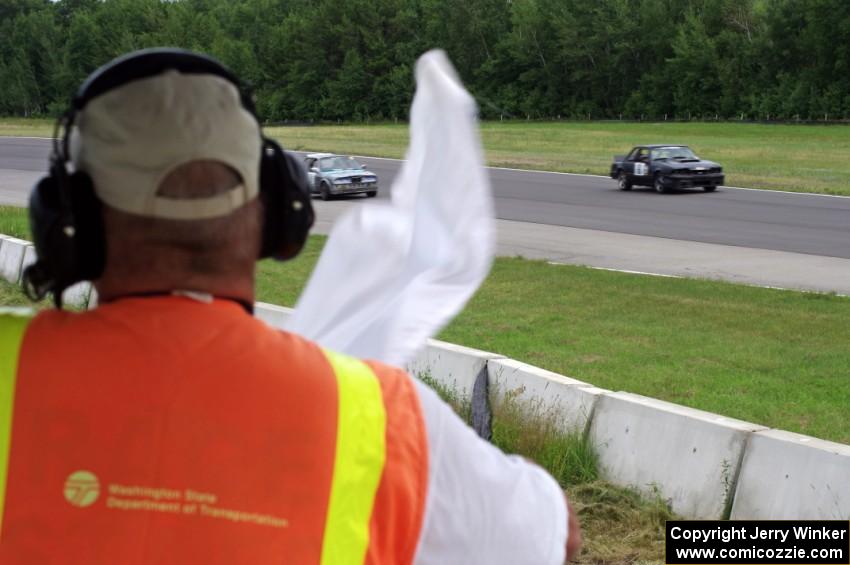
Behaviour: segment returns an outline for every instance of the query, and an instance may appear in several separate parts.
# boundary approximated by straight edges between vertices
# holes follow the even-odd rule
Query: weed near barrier
[[[539,400],[524,400],[520,395],[524,392],[521,388],[508,391],[493,390],[491,394],[493,419],[492,425],[493,433],[492,442],[504,451],[520,454],[534,461],[548,471],[564,486],[588,483],[598,480],[597,455],[585,433],[581,431],[564,432],[561,424],[562,416],[552,407],[544,407]]]
[[[646,497],[635,490],[616,486],[599,479],[596,452],[583,432],[564,432],[558,414],[536,402],[521,398],[522,389],[506,391],[491,390],[492,428],[492,442],[505,452],[517,454],[535,462],[548,471],[566,491],[571,504],[579,516],[584,538],[584,548],[578,563],[606,564],[663,563],[665,521],[676,518],[660,495]],[[470,401],[425,372],[416,376],[440,395],[466,423],[471,421]]]

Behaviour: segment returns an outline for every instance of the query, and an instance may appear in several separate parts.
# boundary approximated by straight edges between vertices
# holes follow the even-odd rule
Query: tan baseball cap
[[[196,220],[226,216],[259,195],[259,174],[262,145],[260,127],[253,115],[243,107],[237,87],[223,77],[209,74],[186,74],[170,70],[161,74],[132,81],[92,99],[78,115],[71,132],[69,153],[75,170],[84,171],[91,176],[97,195],[109,206],[131,214],[165,219]],[[200,198],[177,198],[158,195],[160,184],[176,167],[195,160],[216,160],[234,169],[241,177],[243,183],[224,193]]]

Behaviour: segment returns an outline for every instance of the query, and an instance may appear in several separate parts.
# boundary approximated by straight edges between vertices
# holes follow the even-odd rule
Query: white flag
[[[338,220],[308,284],[299,300],[286,328],[336,351],[402,366],[462,309],[489,272],[495,250],[495,229],[491,191],[477,126],[477,107],[471,95],[464,89],[444,51],[430,51],[419,58],[416,67],[417,87],[411,110],[410,143],[404,164],[393,185],[390,205],[371,202],[355,207]]]

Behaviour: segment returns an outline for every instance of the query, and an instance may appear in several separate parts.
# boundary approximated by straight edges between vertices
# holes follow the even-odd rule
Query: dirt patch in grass
[[[645,562],[664,563],[664,543],[665,521],[677,518],[660,497],[644,497],[635,491],[614,486],[601,480],[567,487],[568,497],[580,518],[584,536],[584,549],[578,561],[582,563],[605,564],[629,564]]]

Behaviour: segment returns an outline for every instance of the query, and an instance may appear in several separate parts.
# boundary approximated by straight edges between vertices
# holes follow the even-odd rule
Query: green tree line
[[[527,118],[668,118],[705,117],[760,119],[850,119],[850,0],[115,0],[0,0],[0,115],[58,115],[83,78],[97,66],[124,52],[150,46],[179,46],[211,53],[236,71],[254,93],[261,118],[268,121],[301,120],[405,120],[413,90],[413,68],[417,56],[433,46],[445,49],[478,102],[484,117]]]

